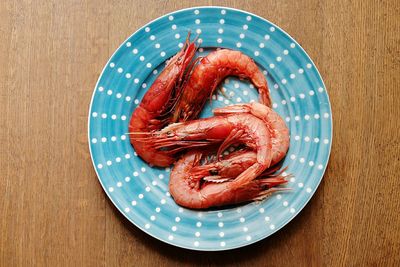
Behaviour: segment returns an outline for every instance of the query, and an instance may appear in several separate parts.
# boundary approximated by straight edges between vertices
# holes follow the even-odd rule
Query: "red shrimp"
[[[264,122],[268,128],[271,139],[272,147],[271,151],[272,157],[271,166],[273,166],[282,160],[286,154],[289,146],[289,131],[285,123],[277,113],[264,105],[257,103],[253,103],[251,104],[241,104],[231,105],[226,107],[214,109],[214,114],[218,115],[222,115],[238,113],[249,113],[264,121]],[[211,181],[232,179],[244,170],[256,162],[256,156],[255,152],[249,151],[237,151],[222,160],[210,162],[206,164],[195,167],[190,171],[192,175],[202,176],[206,180]]]
[[[231,75],[249,79],[255,86],[258,89],[260,102],[270,107],[271,105],[271,100],[266,79],[263,74],[253,60],[249,57],[241,52],[227,49],[221,49],[210,53],[205,57],[201,59],[199,63],[195,66],[185,86],[183,94],[176,107],[173,117],[173,122],[184,121],[197,118],[206,101],[224,78]]]
[[[129,125],[129,132],[137,135],[141,133],[146,133],[163,128],[167,124],[169,123],[172,111],[181,92],[181,85],[185,71],[188,67],[195,54],[197,48],[195,44],[189,42],[190,33],[185,44],[181,50],[176,55],[170,59],[165,68],[160,74],[146,93],[141,102],[132,114]],[[176,159],[172,157],[169,152],[157,150],[148,145],[148,143],[137,139],[131,138],[131,143],[138,155],[147,162],[156,166],[167,166],[173,163]]]
[[[232,152],[228,156],[224,156],[223,159],[216,161],[211,161],[205,160],[205,164],[195,166],[190,170],[189,175],[200,178],[208,182],[214,182],[219,183],[235,179],[237,176],[256,162],[257,156],[255,152],[247,149]],[[279,170],[280,165],[271,166],[271,167],[265,170],[258,178],[262,177],[266,178],[267,177],[271,178],[277,175],[272,174]],[[287,182],[281,178],[274,181],[278,184]],[[288,168],[286,167],[279,171],[278,176]],[[210,151],[203,150],[204,154],[210,153]],[[290,178],[290,175],[286,176]]]
[[[203,209],[213,207],[236,204],[253,201],[260,201],[266,198],[274,192],[288,190],[288,188],[281,188],[273,187],[287,182],[280,174],[274,176],[268,176],[264,178],[259,177],[248,181],[242,181],[234,180],[221,183],[204,183],[200,177],[195,175],[191,175],[191,170],[199,164],[203,155],[201,151],[192,150],[184,155],[176,164],[170,175],[169,190],[174,199],[177,204],[188,208],[197,209]]]
[[[286,154],[288,150],[290,141],[289,136],[289,130],[284,121],[274,110],[262,104],[258,103],[250,103],[248,104],[236,104],[224,107],[214,109],[213,112],[216,115],[220,115],[240,113],[247,113],[251,114],[264,121],[267,126],[269,130],[270,135],[272,144],[272,161],[271,166],[281,161]]]
[[[256,161],[248,168],[241,173],[232,183],[244,184],[254,179],[271,165],[272,157],[272,147],[269,130],[264,122],[251,114],[242,113],[233,115],[219,116],[191,121],[182,123],[177,123],[169,125],[162,130],[151,133],[147,136],[132,136],[143,142],[148,142],[148,146],[155,150],[158,149],[173,154],[188,148],[203,147],[215,144],[220,144],[217,155],[219,156],[226,148],[235,143],[242,143],[256,152]]]

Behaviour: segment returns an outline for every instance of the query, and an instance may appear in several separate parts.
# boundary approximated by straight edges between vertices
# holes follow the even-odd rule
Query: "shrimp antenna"
[[[152,135],[152,133],[148,132],[128,132],[124,134],[131,135],[135,134],[140,135]]]
[[[200,34],[197,34],[194,39],[193,42],[196,42],[199,38]],[[189,31],[189,37],[190,35],[190,29]]]

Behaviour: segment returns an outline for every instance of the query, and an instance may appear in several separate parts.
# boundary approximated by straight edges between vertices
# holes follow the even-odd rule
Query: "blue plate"
[[[323,82],[315,65],[299,44],[276,25],[256,15],[244,11],[222,7],[199,7],[180,10],[156,19],[138,30],[117,49],[104,68],[95,87],[89,111],[89,144],[92,160],[100,182],[108,196],[121,213],[136,226],[153,237],[170,244],[189,249],[211,251],[232,249],[251,244],[269,236],[284,226],[299,213],[313,195],[323,176],[329,158],[332,136],[332,126],[330,102]],[[294,174],[287,185],[293,189],[290,193],[277,194],[259,203],[252,203],[232,208],[200,212],[179,207],[168,193],[169,168],[162,169],[150,167],[139,158],[131,146],[127,134],[130,116],[147,90],[165,65],[166,60],[180,50],[189,30],[199,34],[201,45],[200,53],[207,53],[216,46],[240,50],[254,59],[267,77],[273,101],[273,107],[285,120],[290,128],[291,141],[289,151],[282,166],[289,166],[287,173]],[[257,92],[250,83],[229,76],[223,83],[224,95],[216,93],[213,97],[214,101],[205,107],[202,116],[211,116],[211,108],[239,102],[257,101]]]

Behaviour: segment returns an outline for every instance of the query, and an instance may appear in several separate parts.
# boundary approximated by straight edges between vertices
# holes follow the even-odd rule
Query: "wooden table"
[[[107,198],[97,180],[90,158],[87,142],[87,112],[93,88],[106,61],[123,40],[143,24],[168,12],[193,5],[190,0],[172,1],[61,1],[4,1],[0,2],[0,191],[0,266],[89,266],[120,266],[212,265],[229,264],[239,266],[358,266],[369,265],[392,266],[400,264],[400,175],[400,125],[399,121],[400,67],[400,4],[396,1],[278,1],[198,1],[197,5],[222,5],[244,9],[267,18],[287,31],[305,48],[320,70],[326,84],[332,104],[334,124],[334,138],[330,162],[323,181],[314,197],[302,212],[282,230],[263,241],[238,250],[218,253],[204,253],[182,250],[157,241],[134,227],[118,212]]]

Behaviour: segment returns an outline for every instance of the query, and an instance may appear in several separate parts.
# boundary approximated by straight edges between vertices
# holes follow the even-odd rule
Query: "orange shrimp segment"
[[[164,70],[160,74],[146,93],[138,107],[134,111],[131,117],[129,125],[129,130],[131,137],[131,143],[138,155],[147,162],[156,166],[167,166],[173,163],[175,160],[171,153],[158,150],[148,146],[148,142],[144,142],[134,137],[143,135],[162,128],[169,123],[172,112],[182,92],[182,81],[184,77],[184,73],[194,56],[197,49],[195,44],[189,42],[190,34],[189,34],[185,44],[181,50],[175,56],[171,58]]]
[[[280,161],[286,154],[288,150],[290,141],[289,138],[289,130],[282,118],[272,109],[261,104],[257,103],[253,103],[249,104],[237,104],[212,110],[215,115],[222,115],[240,113],[246,113],[251,114],[264,121],[268,127],[271,138],[272,146],[272,161],[271,165],[274,165]]]
[[[230,181],[223,181],[219,183],[214,182],[210,183],[201,178],[201,176],[193,175],[192,170],[198,167],[204,152],[194,150],[187,153],[176,163],[174,168],[171,173],[169,185],[169,190],[176,203],[187,208],[198,209],[243,203],[253,201],[261,201],[273,193],[288,190],[287,188],[276,188],[275,186],[288,182],[283,177],[279,175],[275,177],[267,176],[254,179],[246,183],[238,183],[234,180]]]
[[[271,101],[268,87],[266,79],[263,74],[253,60],[249,57],[241,52],[227,49],[222,49],[212,52],[201,60],[194,68],[185,87],[182,97],[179,101],[173,116],[173,121],[186,121],[192,119],[197,118],[206,101],[225,77],[233,75],[243,79],[248,78],[255,86],[259,92],[260,102],[271,107]]]

